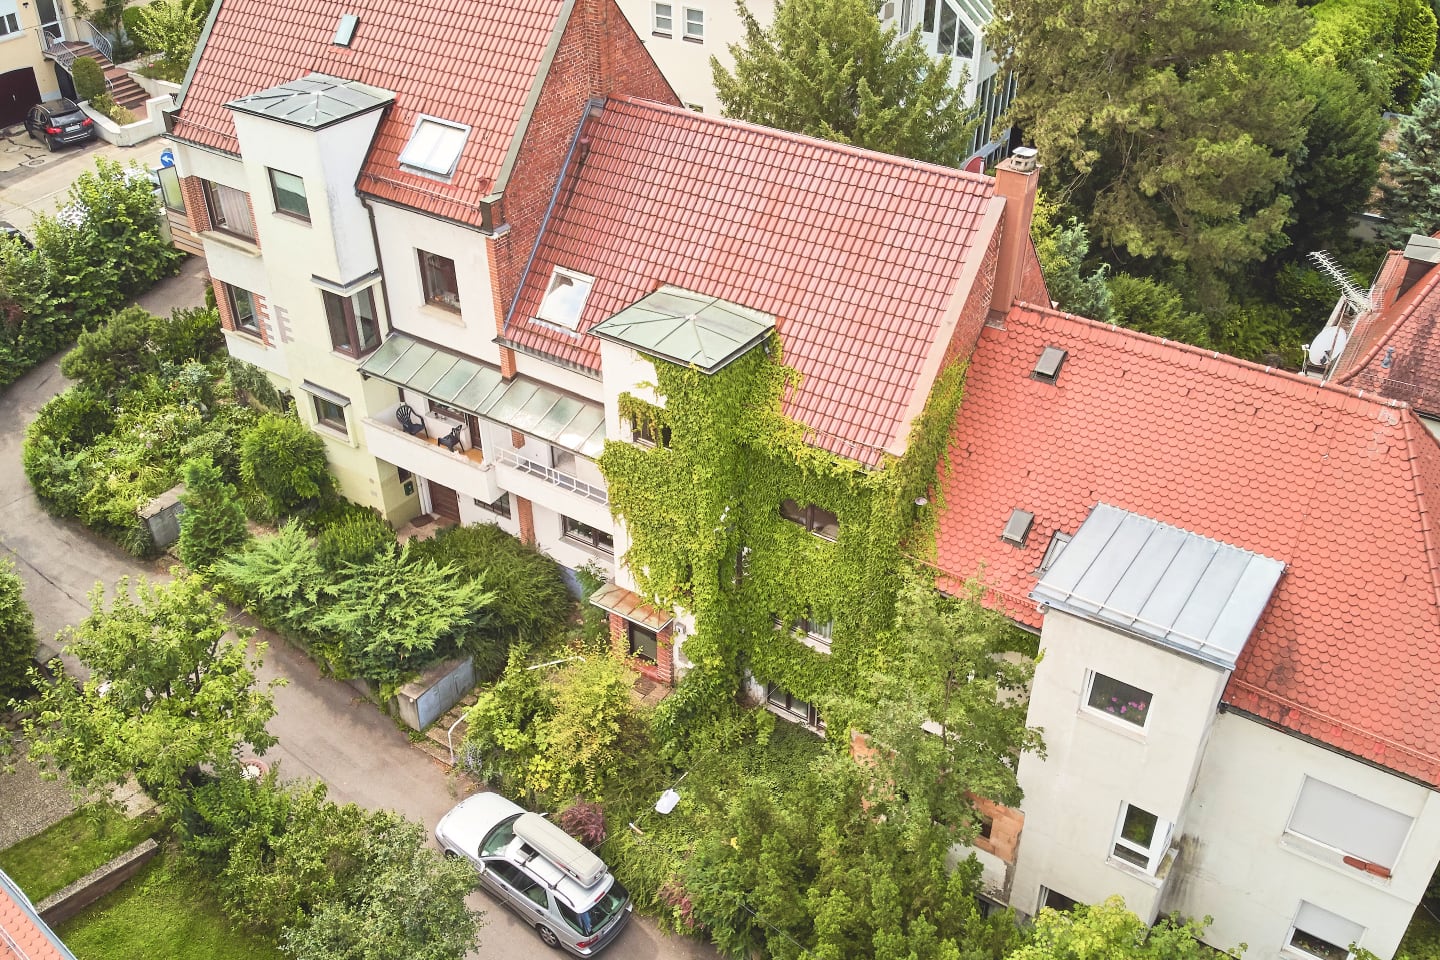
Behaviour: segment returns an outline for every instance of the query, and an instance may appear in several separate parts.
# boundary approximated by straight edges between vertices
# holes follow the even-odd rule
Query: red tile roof
[[[0,960],[75,960],[74,956],[40,919],[24,896],[7,876],[0,872]]]
[[[381,87],[396,93],[396,102],[383,120],[360,181],[363,191],[462,222],[479,224],[476,202],[491,192],[517,129],[549,39],[557,28],[563,0],[238,0],[223,1],[178,115],[174,136],[211,148],[236,153],[238,146],[227,102],[316,71]],[[399,170],[397,156],[409,137],[417,115],[424,113],[473,127],[450,184]],[[341,14],[357,14],[360,23],[349,48],[331,43]]]
[[[599,369],[599,342],[583,332],[666,283],[727,300],[776,316],[786,361],[803,379],[786,401],[786,413],[807,427],[810,443],[872,466],[895,438],[957,278],[967,258],[980,256],[975,231],[994,194],[992,179],[640,100],[615,98],[589,123],[587,155],[557,188],[557,201],[505,330],[504,338],[520,347],[590,369]],[[555,265],[597,277],[575,334],[533,320]]]
[[[1280,560],[1288,565],[1224,692],[1224,702],[1262,719],[1435,786],[1440,779],[1440,573],[1436,509],[1440,507],[1440,447],[1408,407],[1071,316],[1021,305],[1011,310],[1002,329],[986,328],[973,357],[941,485],[946,506],[938,521],[936,562],[948,584],[980,573],[994,603],[1022,622],[1038,628],[1042,617],[1028,596],[1053,531],[1074,533],[1098,500]],[[1056,385],[1031,379],[1030,370],[1046,345],[1069,351]],[[1036,519],[1024,549],[999,541],[1012,508],[1032,511]]]
[[[1392,252],[1376,285],[1378,294],[1384,298],[1378,308],[1355,322],[1351,339],[1336,367],[1335,382],[1407,402],[1424,413],[1440,416],[1440,265],[1432,269],[1396,300],[1394,290],[1408,263],[1399,252]]]

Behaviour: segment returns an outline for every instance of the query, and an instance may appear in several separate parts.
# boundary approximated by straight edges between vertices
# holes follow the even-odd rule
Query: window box
[[[418,252],[423,291],[426,303],[456,312],[460,312],[460,300],[455,265],[452,259],[433,254],[422,250]]]
[[[838,519],[836,514],[812,504],[802,505],[795,500],[785,499],[780,504],[780,517],[803,527],[816,536],[832,542],[838,540]]]
[[[271,168],[267,168],[272,191],[272,197],[276,212],[285,214],[309,224],[311,217],[304,182],[301,177]]]
[[[379,346],[381,341],[372,288],[367,287],[348,297],[342,297],[329,291],[322,291],[333,350],[357,358],[367,355]]]
[[[1102,674],[1091,671],[1087,688],[1085,705],[1088,710],[1144,730],[1147,724],[1153,697],[1151,693]]]

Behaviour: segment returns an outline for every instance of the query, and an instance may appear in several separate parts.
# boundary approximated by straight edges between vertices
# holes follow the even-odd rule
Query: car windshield
[[[624,907],[629,900],[628,892],[617,879],[597,903],[584,912],[578,913],[563,903],[558,904],[562,915],[568,924],[582,935],[589,935],[605,927]]]
[[[79,106],[73,102],[66,99],[61,99],[49,107],[49,109],[52,115],[59,115],[77,112],[80,110]]]
[[[499,854],[510,843],[514,836],[514,826],[520,815],[516,813],[503,820],[488,833],[481,845],[480,854],[486,856]]]

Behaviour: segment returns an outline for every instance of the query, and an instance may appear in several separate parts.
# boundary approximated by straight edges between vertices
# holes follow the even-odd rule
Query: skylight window
[[[358,16],[353,14],[343,14],[340,18],[332,44],[344,47],[350,47],[358,24]]]
[[[1029,533],[1034,521],[1034,513],[1016,508],[1012,512],[1001,535],[1002,540],[1015,546],[1024,547]]]
[[[1067,356],[1067,351],[1053,346],[1046,346],[1036,363],[1032,371],[1032,378],[1050,383],[1056,383],[1061,368]]]
[[[537,314],[537,318],[572,330],[576,330],[585,303],[591,290],[594,279],[556,266]]]
[[[418,118],[410,139],[401,153],[399,159],[401,165],[424,173],[447,177],[453,173],[470,131],[470,127],[423,115]]]

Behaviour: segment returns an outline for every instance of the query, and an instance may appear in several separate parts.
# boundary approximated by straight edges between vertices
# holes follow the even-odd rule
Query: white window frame
[[[1297,931],[1319,940],[1345,952],[1346,960],[1354,956],[1349,947],[1351,942],[1358,945],[1366,930],[1364,926],[1307,901],[1301,901],[1287,933],[1282,949],[1282,953],[1312,960],[1334,960],[1314,953],[1295,943],[1294,938]],[[1353,938],[1345,938],[1350,942],[1344,943],[1337,943],[1301,925],[1306,912],[1325,915],[1322,920],[1326,922],[1346,925],[1355,928],[1356,932]],[[1305,926],[1315,925],[1311,923]]]
[[[666,37],[674,36],[674,3],[652,2],[652,33]],[[663,15],[660,11],[662,7],[669,12]],[[665,25],[661,26],[664,20]]]
[[[555,266],[536,313],[536,319],[572,331],[577,330],[584,308],[593,289],[595,278],[566,268]],[[573,317],[559,319],[553,309],[547,310],[547,301],[557,291],[561,277],[567,279],[572,285],[583,286],[584,290]]]
[[[1141,871],[1153,876],[1169,847],[1169,843],[1173,830],[1173,825],[1156,814],[1128,802],[1122,802],[1110,848],[1110,860]],[[1122,836],[1127,815],[1132,808],[1136,811],[1155,818],[1155,827],[1149,845],[1143,845]],[[1118,854],[1116,849],[1123,849],[1144,858],[1145,864],[1139,864]]]
[[[684,6],[682,10],[682,24],[683,38],[688,41],[698,43],[704,43],[706,25],[704,8],[695,6]],[[698,31],[692,31],[691,13],[699,15]]]
[[[1089,669],[1087,674],[1081,696],[1081,709],[1089,715],[1102,718],[1105,722],[1115,724],[1121,729],[1137,732],[1147,732],[1154,703],[1154,693],[1097,670]],[[1114,682],[1123,684],[1143,693],[1147,693],[1150,698],[1144,710],[1143,723],[1136,724],[1122,716],[1094,707],[1090,703],[1096,677],[1103,677]]]
[[[458,123],[430,115],[420,114],[416,119],[409,138],[399,154],[398,161],[402,168],[426,176],[444,179],[449,178],[454,172],[462,155],[472,129],[469,125]],[[421,155],[415,141],[426,123],[462,133],[461,138],[447,165],[434,158],[439,141]]]
[[[18,12],[12,11],[0,15],[0,39],[7,38],[20,35],[23,31],[18,22]]]
[[[1311,844],[1338,855],[1385,868],[1386,874],[1396,866],[1414,829],[1415,818],[1347,789],[1307,774],[1303,779],[1286,821],[1285,836]],[[1373,807],[1373,815],[1407,819],[1409,823],[1392,857],[1371,859],[1377,851],[1354,849],[1331,842],[1341,838],[1333,836],[1328,838],[1305,832],[1303,825],[1297,826],[1295,822],[1308,788],[1313,782],[1316,793],[1322,796],[1312,798],[1312,803],[1318,806],[1333,805],[1337,802],[1354,808],[1339,818],[1349,823],[1359,819],[1362,811],[1368,815]]]

